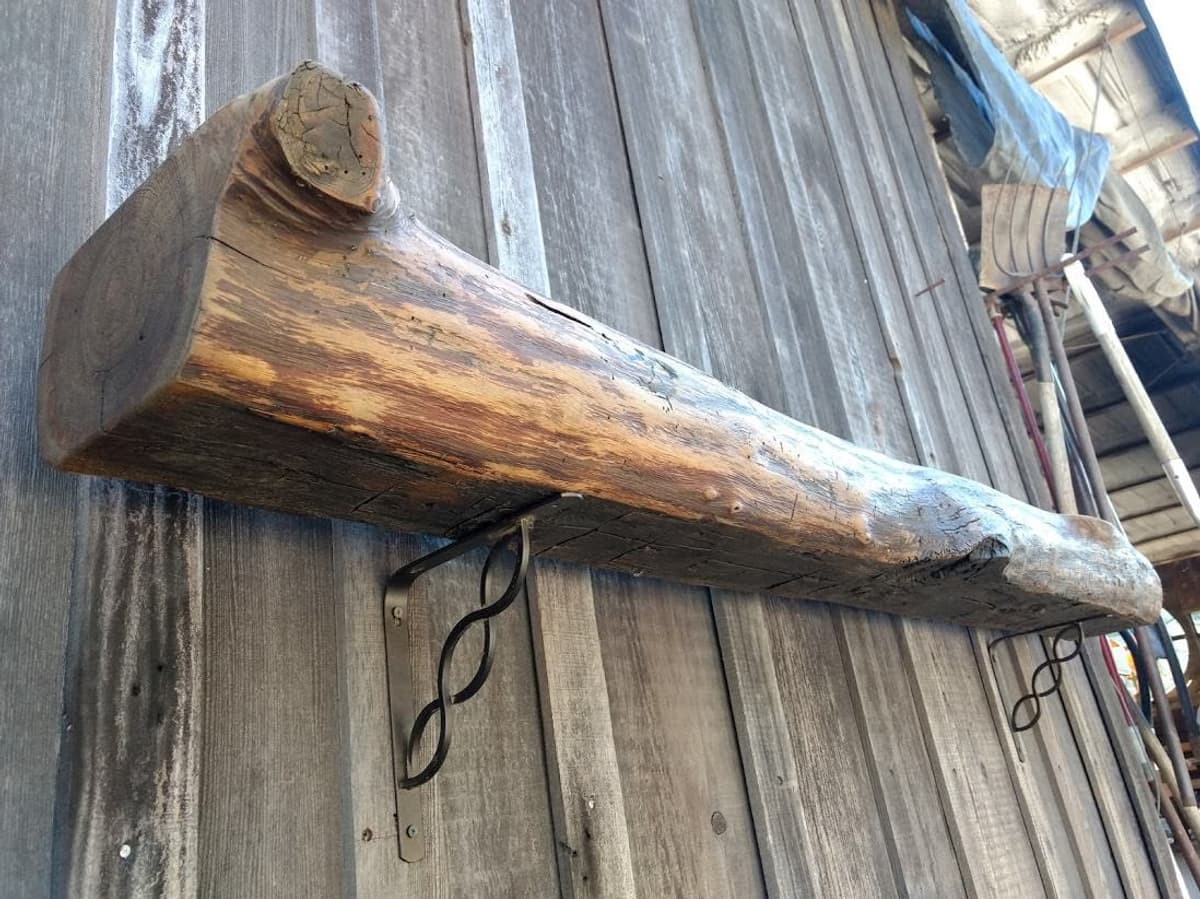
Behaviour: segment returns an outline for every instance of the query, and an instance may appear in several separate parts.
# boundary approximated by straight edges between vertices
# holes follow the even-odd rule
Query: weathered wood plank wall
[[[406,203],[447,238],[590,315],[684,358],[779,409],[865,445],[990,482],[1019,497],[1047,498],[1027,451],[915,104],[894,12],[887,0],[625,0],[345,3],[332,0],[114,0],[25,6],[0,34],[0,71],[29,98],[0,137],[6,195],[28,215],[0,237],[7,273],[0,296],[0,456],[7,470],[0,508],[0,891],[3,895],[898,896],[1172,896],[1146,803],[1121,772],[1094,684],[1076,668],[1037,732],[1013,739],[1003,715],[1044,650],[1030,638],[988,656],[988,635],[837,608],[695,589],[561,565],[539,567],[529,594],[499,621],[497,666],[482,696],[457,710],[451,761],[424,793],[427,858],[411,866],[396,857],[378,591],[386,572],[432,547],[427,539],[255,511],[159,489],[60,476],[36,462],[32,429],[34,364],[49,279],[74,248],[180,138],[226,100],[312,56],[361,80],[378,95],[386,114],[393,174]],[[430,691],[441,637],[474,600],[477,555],[438,571],[416,594],[412,620],[417,684]]]

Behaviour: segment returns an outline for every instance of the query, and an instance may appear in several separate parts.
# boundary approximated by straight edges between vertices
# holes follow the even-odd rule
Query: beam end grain
[[[386,155],[380,132],[382,117],[375,97],[363,87],[314,62],[306,61],[300,65],[284,83],[280,99],[270,120],[272,131],[291,170],[306,183],[333,200],[366,213],[377,212],[384,195],[386,184]]]
[[[539,523],[539,549],[554,556],[686,582],[831,601],[978,626],[1028,628],[1087,618],[1093,631],[1154,618],[1160,603],[1158,580],[1147,562],[1104,522],[1043,512],[970,480],[886,458],[789,419],[692,368],[523,287],[442,240],[400,210],[386,173],[377,108],[365,90],[312,63],[217,112],[82,248],[56,281],[47,326],[40,382],[39,424],[44,455],[63,468],[173,485],[242,503],[453,536],[554,492],[580,491],[586,500]]]

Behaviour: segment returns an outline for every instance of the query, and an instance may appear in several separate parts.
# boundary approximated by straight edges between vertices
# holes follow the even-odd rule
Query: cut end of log
[[[286,82],[270,124],[292,172],[303,182],[331,199],[369,214],[377,211],[386,193],[386,163],[379,106],[375,98],[366,88],[312,61],[306,61],[296,68]]]

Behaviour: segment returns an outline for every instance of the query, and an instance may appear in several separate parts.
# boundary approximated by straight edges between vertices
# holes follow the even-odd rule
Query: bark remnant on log
[[[56,279],[46,328],[39,387],[40,440],[44,457],[62,468],[167,484],[254,505],[453,536],[556,491],[578,491],[587,498],[537,527],[538,550],[558,557],[688,582],[832,601],[979,626],[1027,628],[1086,618],[1091,632],[1155,617],[1161,593],[1153,569],[1112,527],[1097,519],[1049,514],[970,480],[889,459],[792,420],[674,359],[525,288],[447,243],[404,213],[387,175],[378,110],[370,93],[322,67],[309,63],[218,111],[83,246]]]

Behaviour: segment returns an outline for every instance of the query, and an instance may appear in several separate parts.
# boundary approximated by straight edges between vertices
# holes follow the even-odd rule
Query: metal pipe
[[[1154,627],[1165,658],[1170,668],[1178,700],[1182,725],[1180,729],[1184,738],[1191,742],[1195,740],[1196,733],[1196,714],[1174,644],[1165,623],[1160,616]]]
[[[1200,497],[1183,461],[1173,443],[1117,334],[1114,326],[1094,286],[1079,262],[1072,262],[1064,268],[1070,286],[1079,299],[1090,326],[1140,423],[1178,499],[1195,523],[1200,527]]]
[[[1107,358],[1170,480],[1181,469],[1184,483],[1171,481],[1181,502],[1200,527],[1200,501],[1190,477],[1137,374],[1095,289],[1078,261],[1066,266],[1064,270],[1071,287],[1079,297],[1090,326]],[[1150,627],[1137,627],[1133,654],[1140,663],[1139,681],[1143,688],[1147,685],[1153,698],[1157,721],[1178,786],[1180,803],[1189,819],[1196,814],[1196,800],[1189,772],[1156,661],[1150,650],[1152,637]],[[1080,404],[1076,410],[1072,410],[1085,460],[1096,460]],[[1046,332],[1053,329],[1053,311],[1043,289],[1039,293],[1041,337],[1047,340]],[[1106,519],[1118,527],[1120,523],[1102,486],[1101,480],[1096,496]],[[1064,349],[1059,367],[1068,400],[1074,387]],[[1027,306],[1033,304],[1027,293],[1023,298]]]
[[[1050,460],[1052,489],[1058,512],[1073,513],[1077,511],[1071,484],[1069,461],[1067,457],[1061,416],[1055,391],[1048,337],[1040,310],[1032,296],[1027,290],[1019,294],[1029,330],[1029,341],[1034,361],[1039,403],[1045,440]]]
[[[1052,482],[1049,457],[1036,420],[1036,416],[1016,359],[1004,330],[1003,316],[996,310],[991,314],[991,319],[1010,380],[1013,386],[1027,431],[1028,435],[1033,443],[1040,467],[1048,485]]]
[[[1185,758],[1183,754],[1178,734],[1171,716],[1170,708],[1156,662],[1150,649],[1152,637],[1150,627],[1140,626],[1135,630],[1137,654],[1141,657],[1153,699],[1158,727],[1161,733],[1178,786],[1181,805],[1185,807],[1196,808],[1196,800]]]
[[[1049,345],[1064,396],[1067,413],[1094,498],[1102,517],[1113,522],[1116,517],[1103,482],[1102,474],[1065,348],[1057,324],[1056,318],[1043,278],[1035,282],[1036,295]]]
[[[1169,794],[1162,781],[1158,780],[1155,785],[1158,795],[1161,812],[1171,831],[1177,848],[1194,879],[1200,884],[1200,858],[1185,826],[1176,809],[1174,799]]]

